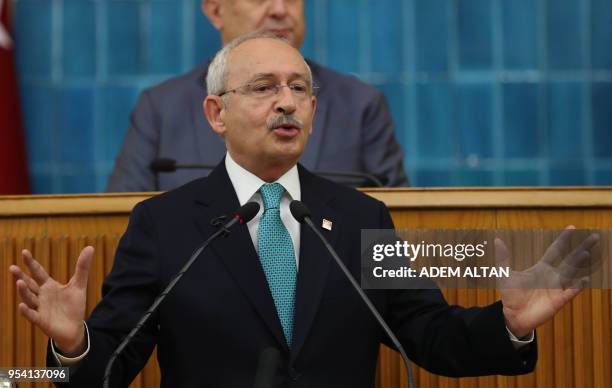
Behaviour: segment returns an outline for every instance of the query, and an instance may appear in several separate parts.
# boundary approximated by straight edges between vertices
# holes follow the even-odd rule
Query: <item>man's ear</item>
[[[203,103],[203,107],[204,113],[214,132],[221,136],[223,136],[225,132],[226,128],[222,117],[225,110],[225,106],[224,102],[221,97],[213,95],[208,95],[205,99]]]
[[[317,103],[317,99],[315,95],[311,96],[312,111],[312,115],[311,122],[314,122],[314,118],[316,111]],[[311,125],[310,130],[310,134],[312,134],[313,126],[314,125]]]
[[[218,30],[220,30],[222,25],[221,10],[222,2],[226,0],[202,0],[201,4],[201,8],[202,12],[208,19],[213,26]]]

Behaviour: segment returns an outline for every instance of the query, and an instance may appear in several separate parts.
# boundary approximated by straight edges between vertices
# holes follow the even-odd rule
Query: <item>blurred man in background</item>
[[[201,169],[182,169],[169,173],[154,173],[150,167],[151,162],[159,158],[168,158],[184,164],[215,165],[226,152],[225,144],[216,136],[203,116],[200,102],[207,96],[205,81],[210,61],[206,61],[188,73],[144,91],[132,113],[125,140],[108,183],[107,191],[147,191],[171,189],[208,173]],[[313,125],[313,133],[300,161],[304,166],[313,170],[367,173],[379,178],[383,184],[390,186],[407,186],[408,182],[403,166],[403,153],[395,137],[395,128],[385,99],[382,93],[353,77],[343,75],[321,66],[311,61],[307,61],[312,70],[315,85],[319,87],[317,112]],[[239,1],[235,0],[202,0],[202,11],[220,34],[224,45],[239,36],[259,29],[284,37],[296,48],[300,48],[304,39],[305,26],[303,0],[291,0]]]

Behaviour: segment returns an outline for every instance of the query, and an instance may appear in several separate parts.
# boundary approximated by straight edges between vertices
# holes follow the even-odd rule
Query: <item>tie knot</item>
[[[275,208],[279,208],[280,202],[282,196],[285,191],[284,187],[278,183],[273,183],[271,184],[265,184],[260,187],[260,193],[261,193],[264,205],[264,211],[270,209]]]

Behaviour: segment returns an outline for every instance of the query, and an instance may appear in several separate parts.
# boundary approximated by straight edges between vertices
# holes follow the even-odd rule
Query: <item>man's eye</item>
[[[251,90],[256,93],[265,93],[270,91],[274,89],[274,85],[272,84],[265,83],[261,84],[256,84],[252,85]]]
[[[307,86],[304,84],[298,83],[294,83],[289,86],[292,91],[299,93],[305,93],[307,90]]]

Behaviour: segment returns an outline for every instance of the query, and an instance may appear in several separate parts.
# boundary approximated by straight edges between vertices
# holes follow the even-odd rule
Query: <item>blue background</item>
[[[307,24],[303,54],[326,66],[352,74],[376,86],[387,95],[397,127],[397,136],[404,149],[406,169],[414,186],[499,185],[612,185],[612,0],[304,0]],[[188,70],[215,53],[221,47],[218,35],[200,12],[200,0],[16,0],[15,25],[17,60],[33,189],[35,193],[92,192],[103,191],[127,127],[130,113],[141,89]]]

